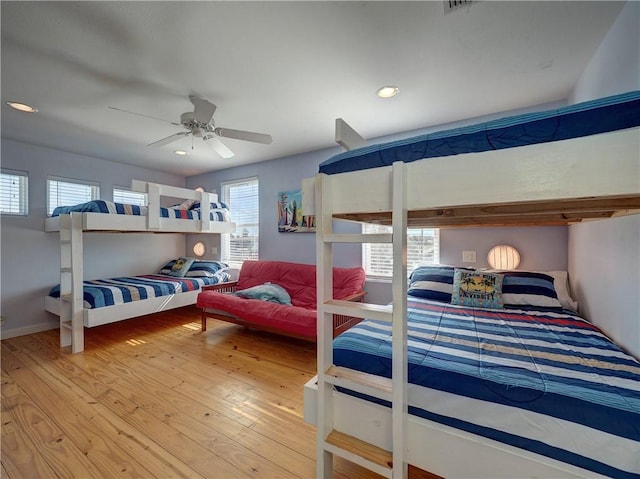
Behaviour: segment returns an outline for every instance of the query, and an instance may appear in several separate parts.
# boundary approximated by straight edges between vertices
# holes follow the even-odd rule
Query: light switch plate
[[[476,261],[476,251],[463,251],[462,254],[462,261],[468,263],[475,263]]]

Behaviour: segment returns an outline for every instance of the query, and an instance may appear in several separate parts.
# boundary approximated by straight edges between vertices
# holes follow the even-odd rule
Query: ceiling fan
[[[231,158],[235,154],[222,142],[217,137],[229,138],[266,144],[272,143],[272,138],[269,134],[258,133],[241,130],[216,127],[213,121],[213,115],[217,106],[205,99],[190,94],[189,99],[194,106],[194,110],[181,114],[179,123],[169,121],[142,114],[120,109],[115,107],[108,107],[111,109],[166,122],[178,126],[182,126],[185,130],[148,144],[147,146],[160,147],[186,137],[199,138],[208,143],[222,158]]]

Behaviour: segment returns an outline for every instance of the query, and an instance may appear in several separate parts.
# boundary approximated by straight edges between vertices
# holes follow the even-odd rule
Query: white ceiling
[[[24,114],[2,106],[2,137],[76,153],[175,173],[185,176],[334,146],[334,119],[341,116],[367,139],[502,111],[566,99],[623,6],[618,2],[491,2],[482,0],[445,15],[442,2],[179,2],[1,2],[2,99],[29,103],[40,109],[38,114]],[[204,142],[187,139],[159,148],[144,145],[182,130],[168,122],[178,122],[181,113],[194,109],[187,96],[194,93],[216,104],[215,125],[272,134],[271,146],[230,139],[222,140],[237,156],[224,160]],[[385,83],[399,86],[399,96],[385,100],[376,97],[375,91]],[[112,110],[110,106],[168,120],[164,122]],[[177,147],[189,150],[189,156],[179,157],[172,153]]]

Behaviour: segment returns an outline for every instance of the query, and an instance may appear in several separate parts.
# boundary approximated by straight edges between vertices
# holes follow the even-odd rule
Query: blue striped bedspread
[[[57,216],[74,212],[83,212],[146,216],[148,208],[143,206],[119,203],[103,200],[95,200],[71,206],[61,206],[54,209],[52,216]],[[160,217],[165,218],[190,219],[200,220],[200,209],[194,209],[189,210],[174,208],[168,208],[160,207]],[[231,221],[229,211],[225,208],[211,209],[210,216],[211,221]]]
[[[129,277],[120,277],[108,279],[85,281],[83,285],[83,296],[85,308],[90,309],[116,305],[150,298],[170,295],[199,290],[202,285],[216,284],[221,281],[222,276],[180,278],[164,275],[144,275]],[[50,290],[49,296],[60,298],[60,285],[56,285]]]
[[[560,312],[474,309],[410,297],[408,303],[409,413],[519,447],[610,477],[640,477],[640,362],[625,352],[593,325],[580,317]],[[334,364],[386,377],[391,377],[391,324],[366,319],[334,340]]]

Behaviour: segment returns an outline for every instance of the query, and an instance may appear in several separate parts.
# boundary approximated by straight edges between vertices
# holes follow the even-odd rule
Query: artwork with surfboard
[[[315,215],[303,215],[302,210],[302,189],[286,191],[278,193],[278,232],[294,232],[298,233],[305,232],[310,232],[314,233],[316,228],[315,219]]]

